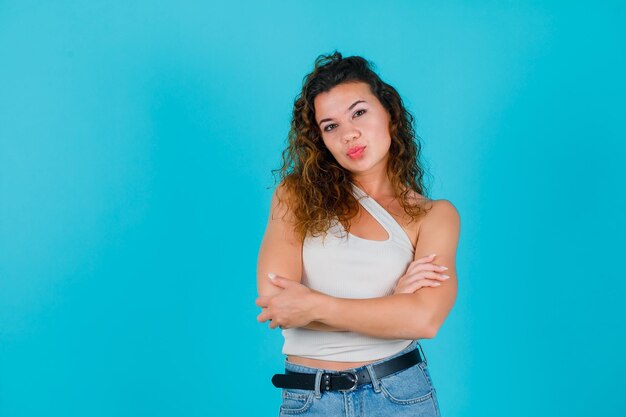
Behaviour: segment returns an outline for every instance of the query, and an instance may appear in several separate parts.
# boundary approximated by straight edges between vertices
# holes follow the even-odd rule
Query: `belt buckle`
[[[355,391],[358,383],[358,376],[356,373],[352,372],[342,372],[338,375],[343,376],[348,376],[350,379],[354,384],[351,388],[347,389],[339,389],[339,391],[343,391],[350,392]]]

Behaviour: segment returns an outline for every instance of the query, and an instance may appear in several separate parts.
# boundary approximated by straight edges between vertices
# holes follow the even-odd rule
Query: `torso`
[[[364,239],[375,240],[386,240],[388,235],[384,228],[360,205],[358,215],[351,222],[350,233]],[[416,221],[411,221],[411,219],[404,211],[398,200],[392,197],[384,197],[374,199],[387,210],[402,227],[415,248],[417,242],[420,225],[423,217]],[[292,363],[310,367],[332,370],[342,370],[359,367],[376,361],[383,358],[362,362],[350,362],[328,361],[321,360],[292,355],[288,355],[287,360]],[[413,192],[413,198],[423,198],[420,194]]]

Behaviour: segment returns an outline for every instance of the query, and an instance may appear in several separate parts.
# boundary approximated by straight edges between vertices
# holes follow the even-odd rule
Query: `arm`
[[[268,276],[270,272],[290,280],[300,283],[302,271],[302,243],[295,233],[293,227],[294,217],[289,209],[287,197],[284,189],[280,185],[273,194],[268,222],[258,255],[257,270],[257,288],[259,296],[271,297],[280,293],[282,289],[271,282]],[[333,331],[342,331],[326,324],[312,322],[303,327],[314,330]]]
[[[453,306],[457,291],[455,260],[460,228],[460,219],[457,211],[451,203],[445,200],[435,201],[432,208],[422,221],[415,251],[415,260],[431,252],[437,253],[438,263],[449,268],[446,272],[450,278],[437,287],[425,287],[411,294],[396,294],[384,297],[365,299],[353,299],[337,298],[318,293],[314,293],[304,287],[278,278],[275,282],[286,290],[281,296],[259,299],[258,305],[269,307],[268,311],[261,314],[258,320],[263,321],[269,319],[276,321],[269,326],[300,327],[312,321],[316,321],[334,328],[357,332],[375,337],[415,339],[434,337]]]
[[[452,308],[456,297],[458,284],[456,274],[455,260],[460,230],[460,219],[456,209],[448,200],[437,200],[423,220],[420,229],[415,254],[416,259],[433,252],[437,254],[438,264],[448,266],[446,273],[451,278],[442,282],[440,286],[423,288],[411,294],[396,294],[384,297],[360,300],[336,298],[317,293],[318,302],[312,314],[314,318],[324,324],[377,337],[415,339],[434,337]]]

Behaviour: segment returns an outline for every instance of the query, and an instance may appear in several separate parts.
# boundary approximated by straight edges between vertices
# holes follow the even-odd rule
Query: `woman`
[[[318,57],[313,71],[305,77],[302,90],[295,102],[288,147],[283,153],[283,167],[279,170],[281,181],[273,196],[267,228],[259,253],[257,273],[259,322],[270,321],[269,328],[280,327],[284,336],[285,374],[274,375],[272,382],[282,389],[281,415],[439,416],[439,408],[426,360],[417,339],[434,337],[454,304],[457,288],[455,256],[460,226],[459,213],[448,200],[428,200],[422,181],[424,173],[418,162],[420,147],[413,129],[413,120],[395,89],[381,80],[365,59],[356,56],[344,58],[337,52],[331,55]]]

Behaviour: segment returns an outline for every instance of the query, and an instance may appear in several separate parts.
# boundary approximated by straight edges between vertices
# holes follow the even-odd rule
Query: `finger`
[[[409,293],[413,293],[418,290],[422,288],[429,287],[438,287],[442,284],[440,282],[433,280],[423,279],[408,285],[402,290]]]
[[[434,280],[426,279],[424,279],[414,283],[413,287],[417,289],[425,287],[437,287],[441,286],[442,283],[438,281]]]
[[[397,285],[410,285],[415,282],[424,279],[431,279],[441,281],[449,280],[449,276],[435,272],[429,271],[422,271],[417,273],[407,275],[400,280]]]
[[[424,265],[433,265],[433,263],[432,262],[427,260],[427,261],[416,260],[416,261],[411,262],[407,268],[407,272],[415,270],[418,267],[420,267]]]
[[[447,267],[443,266],[433,263],[416,263],[418,264],[410,265],[407,269],[407,273],[412,274],[410,273],[415,273],[421,271],[433,271],[442,272],[448,269]]]
[[[411,283],[423,279],[430,279],[442,281],[448,280],[450,276],[441,273],[429,271],[422,271],[415,274],[411,274],[407,280],[406,279],[407,283]]]
[[[415,262],[421,263],[426,262],[431,262],[436,258],[437,254],[433,253],[434,254],[427,255],[417,259],[412,262]]]
[[[293,283],[295,282],[289,279],[277,276],[273,277],[275,278],[270,278],[270,281],[275,285],[281,288],[286,288]]]
[[[404,293],[409,292],[414,292],[416,288],[421,285],[426,286],[431,284],[428,283],[435,282],[439,282],[433,279],[429,279],[421,277],[421,278],[406,280],[401,283],[399,283],[395,291]]]
[[[261,323],[262,323],[270,319],[271,317],[268,311],[266,310],[265,310],[257,316],[257,321]]]
[[[439,274],[438,272],[430,270],[409,270],[398,281],[398,282],[407,281],[413,281],[416,279],[425,278],[430,276],[431,277],[435,274]]]
[[[269,326],[272,329],[274,329],[278,327],[279,325],[278,321],[274,319],[275,320],[271,320]]]
[[[447,267],[433,262],[419,262],[415,261],[417,262],[412,262],[407,268],[407,272],[424,269],[429,270],[433,270],[444,271],[448,269]]]
[[[260,296],[262,297],[258,297],[255,301],[255,304],[260,307],[267,307],[271,298],[272,297],[264,296]]]

